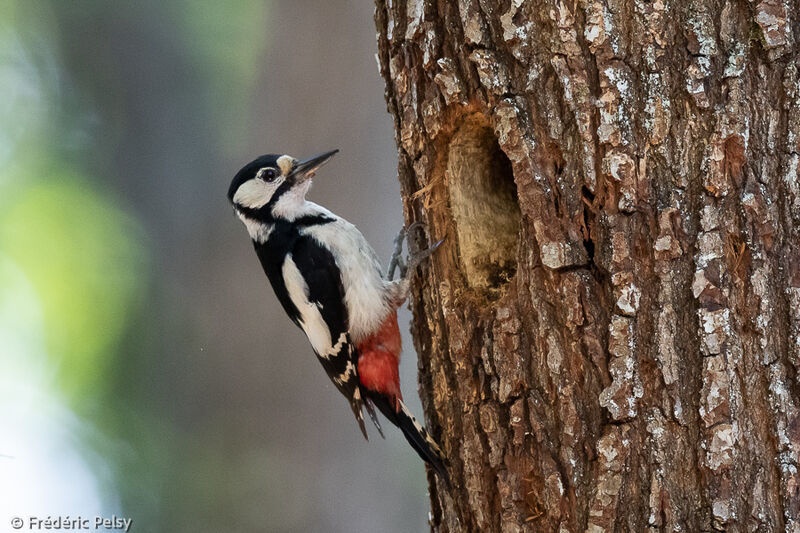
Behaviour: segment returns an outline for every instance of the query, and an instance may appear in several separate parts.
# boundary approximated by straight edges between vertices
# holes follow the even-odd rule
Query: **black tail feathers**
[[[448,464],[440,448],[427,431],[413,416],[402,401],[398,400],[400,408],[399,412],[395,411],[389,399],[384,395],[370,391],[364,391],[368,402],[372,402],[390,422],[397,426],[403,433],[406,439],[419,456],[433,468],[449,488],[450,486],[449,476],[446,468]]]

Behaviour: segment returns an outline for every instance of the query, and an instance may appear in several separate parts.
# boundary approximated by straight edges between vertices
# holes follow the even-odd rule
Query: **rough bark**
[[[797,49],[800,38],[800,1],[544,0],[377,0],[378,55],[399,148],[399,172],[407,221],[426,221],[434,238],[447,239],[414,282],[412,332],[419,356],[420,388],[428,423],[451,461],[452,491],[430,476],[434,531],[800,531],[799,419],[800,321],[800,80]]]

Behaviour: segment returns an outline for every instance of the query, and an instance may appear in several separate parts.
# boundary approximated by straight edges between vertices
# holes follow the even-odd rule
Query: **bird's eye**
[[[271,168],[267,168],[269,169],[264,170],[262,174],[262,178],[267,181],[271,181],[275,179],[277,177],[277,173],[275,169]]]

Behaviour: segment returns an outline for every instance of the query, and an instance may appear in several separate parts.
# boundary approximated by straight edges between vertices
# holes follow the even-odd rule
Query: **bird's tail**
[[[386,418],[400,429],[409,443],[417,452],[424,461],[432,466],[449,488],[449,476],[446,469],[447,461],[438,445],[425,429],[410,412],[404,403],[399,398],[391,402],[385,395],[369,391],[366,401],[372,401],[377,408],[381,411]],[[393,404],[396,400],[399,409],[396,411]]]

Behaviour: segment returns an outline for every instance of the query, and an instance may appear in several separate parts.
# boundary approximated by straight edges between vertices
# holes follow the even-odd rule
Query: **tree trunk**
[[[800,34],[800,0],[667,1],[376,0],[380,70],[386,81],[388,109],[395,119],[406,220],[427,222],[432,238],[447,237],[413,284],[413,333],[419,358],[421,392],[429,426],[450,460],[451,491],[430,476],[434,531],[800,531],[800,419],[798,415],[800,354],[800,79],[796,49]]]

